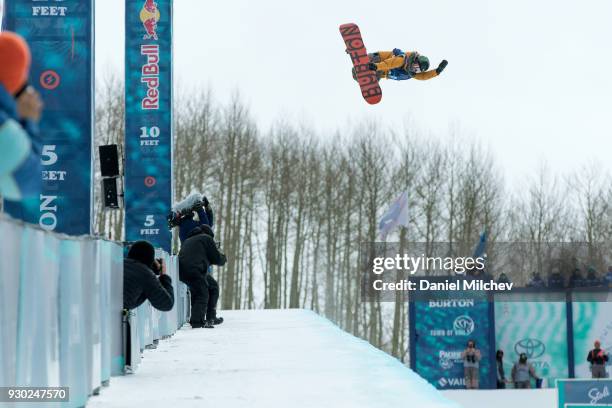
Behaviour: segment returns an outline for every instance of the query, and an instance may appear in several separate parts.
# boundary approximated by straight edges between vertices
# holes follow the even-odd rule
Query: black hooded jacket
[[[188,234],[187,238],[183,243],[179,252],[179,277],[181,281],[188,281],[206,274],[210,265],[214,265],[223,266],[226,262],[226,256],[219,251],[216,244],[213,239],[214,235],[208,225],[196,228]]]
[[[133,309],[141,305],[144,301],[148,299],[154,308],[163,311],[168,311],[173,308],[174,300],[174,294],[171,279],[168,275],[162,275],[158,278],[151,269],[143,263],[132,259],[128,258],[124,260],[124,284],[123,301],[125,309]]]

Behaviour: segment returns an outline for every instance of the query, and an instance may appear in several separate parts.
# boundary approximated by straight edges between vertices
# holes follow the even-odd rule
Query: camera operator
[[[137,241],[130,247],[127,258],[124,261],[124,291],[123,295],[124,309],[134,309],[141,305],[144,301],[148,299],[153,307],[162,311],[168,311],[172,309],[174,304],[174,294],[171,279],[166,273],[166,268],[162,258],[156,261],[154,248],[152,244],[146,241]]]
[[[204,204],[195,211],[192,211],[182,219],[179,225],[179,237],[182,244],[188,237],[191,231],[203,225],[207,225],[212,228],[214,221],[214,215],[209,202],[206,196],[202,196],[202,203]],[[195,219],[196,213],[198,220]]]
[[[226,262],[226,256],[221,252],[213,239],[215,234],[207,224],[192,229],[183,243],[179,252],[179,276],[181,281],[188,285],[191,293],[191,314],[190,323],[193,328],[211,328],[223,322],[222,318],[216,316],[216,306],[219,295],[219,288],[217,283],[210,274],[209,270],[211,265],[223,266]]]
[[[466,389],[479,389],[479,362],[481,359],[481,354],[480,350],[476,348],[475,341],[470,339],[467,344],[467,348],[461,353],[461,357],[464,363],[464,372]]]

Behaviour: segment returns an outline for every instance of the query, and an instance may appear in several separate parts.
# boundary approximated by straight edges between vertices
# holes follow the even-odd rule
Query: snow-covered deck
[[[305,407],[371,407],[458,408],[458,404],[446,399],[428,383],[396,360],[365,342],[344,332],[328,321],[312,312],[301,310],[224,311],[225,322],[214,329],[196,329],[184,328],[169,340],[161,341],[157,350],[147,350],[136,374],[112,379],[110,387],[103,389],[101,395],[90,399],[87,407],[175,408],[190,407],[263,407],[267,408],[284,407],[296,408]]]

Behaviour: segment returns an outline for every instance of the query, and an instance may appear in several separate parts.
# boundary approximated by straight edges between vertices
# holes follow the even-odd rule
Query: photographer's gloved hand
[[[203,205],[205,208],[209,207],[210,204],[209,201],[206,196],[203,195],[202,198]]]
[[[157,274],[161,276],[166,274],[166,266],[162,257],[154,261],[152,267],[153,271]]]

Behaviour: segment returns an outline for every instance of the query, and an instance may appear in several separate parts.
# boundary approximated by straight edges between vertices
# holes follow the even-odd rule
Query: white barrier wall
[[[108,384],[111,375],[122,375],[124,366],[122,309],[123,297],[123,247],[117,243],[85,237],[71,237],[53,233],[9,219],[0,214],[0,387],[17,386],[62,386],[70,388],[70,403],[45,405],[48,406],[83,407],[90,395],[103,384]],[[154,310],[147,301],[133,313],[132,333],[134,362],[140,360],[140,351],[155,340],[173,334],[186,320],[188,310],[186,289],[178,280],[178,263],[176,258],[160,253],[165,259],[175,292],[175,307],[167,313]],[[19,408],[30,405],[19,403]]]

